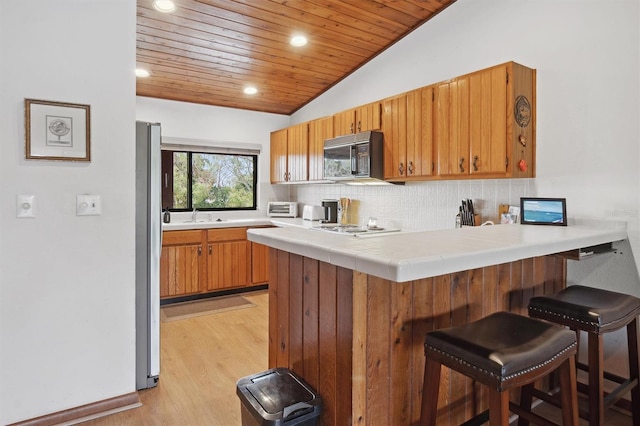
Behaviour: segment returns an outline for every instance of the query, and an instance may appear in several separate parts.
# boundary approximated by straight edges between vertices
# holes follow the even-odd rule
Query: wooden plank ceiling
[[[450,0],[174,0],[177,9],[171,13],[160,13],[151,6],[152,0],[137,0],[137,67],[147,69],[151,74],[149,78],[137,78],[137,95],[149,97],[290,115],[318,96],[455,1]],[[305,47],[294,47],[289,44],[290,36],[302,33],[310,40]],[[256,95],[244,95],[243,90],[249,84],[259,89]]]

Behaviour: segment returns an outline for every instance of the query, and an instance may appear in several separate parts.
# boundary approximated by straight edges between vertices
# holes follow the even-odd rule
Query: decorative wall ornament
[[[25,99],[25,159],[76,161],[90,161],[90,105]]]
[[[529,124],[531,117],[531,107],[528,99],[524,96],[521,95],[516,98],[514,111],[516,123],[522,128],[527,127]]]

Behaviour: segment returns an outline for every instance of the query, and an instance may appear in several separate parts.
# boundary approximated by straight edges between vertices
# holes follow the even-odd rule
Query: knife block
[[[474,226],[480,226],[482,222],[480,217],[478,214],[474,214]],[[456,228],[459,228],[464,227],[469,225],[461,225],[460,217],[459,213],[457,216],[456,214]]]

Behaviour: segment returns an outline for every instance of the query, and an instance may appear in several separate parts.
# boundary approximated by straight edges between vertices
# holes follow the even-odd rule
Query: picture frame
[[[91,162],[90,143],[90,105],[30,99],[25,99],[25,159]]]
[[[562,198],[524,197],[520,199],[520,208],[521,224],[560,226],[567,226],[566,199]]]

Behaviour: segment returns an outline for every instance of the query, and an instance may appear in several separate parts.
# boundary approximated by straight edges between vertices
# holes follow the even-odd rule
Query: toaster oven
[[[297,218],[297,202],[280,202],[276,201],[274,202],[268,202],[267,211],[267,216],[272,217],[282,217]]]

